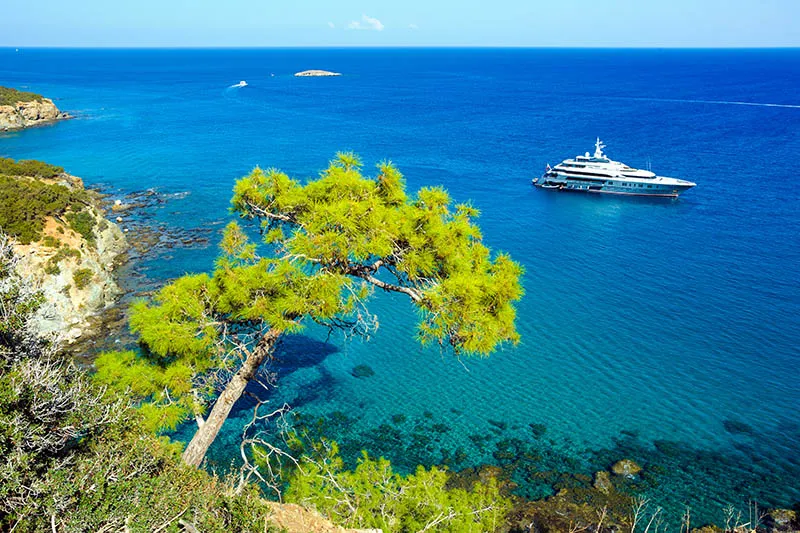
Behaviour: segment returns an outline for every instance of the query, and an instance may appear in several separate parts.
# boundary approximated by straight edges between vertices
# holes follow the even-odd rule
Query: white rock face
[[[43,98],[41,102],[37,101],[19,102],[13,105],[0,105],[0,131],[6,131],[20,129],[65,118],[69,118],[69,114],[59,111],[51,99]]]
[[[127,248],[126,238],[118,226],[104,218],[96,205],[90,211],[96,222],[94,229],[94,243],[90,243],[81,235],[68,228],[61,232],[56,221],[48,219],[45,229],[45,234],[58,240],[62,245],[58,248],[46,246],[41,242],[15,246],[15,252],[21,258],[18,268],[22,274],[32,277],[40,283],[47,305],[43,306],[37,317],[41,333],[61,332],[63,341],[71,343],[90,331],[88,319],[114,304],[121,292],[113,274],[115,261]],[[81,254],[77,258],[74,252],[58,261],[51,261],[60,251],[66,249],[75,250]],[[80,270],[86,279],[85,286],[79,288]],[[80,180],[68,177],[73,186],[81,186]]]

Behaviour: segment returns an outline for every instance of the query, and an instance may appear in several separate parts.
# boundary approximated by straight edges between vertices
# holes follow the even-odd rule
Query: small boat
[[[236,84],[231,87],[244,87],[248,85],[246,81],[243,80]]]
[[[681,193],[697,185],[692,182],[675,178],[659,176],[650,171],[633,168],[623,163],[611,160],[601,151],[606,146],[597,138],[594,155],[590,156],[589,152],[582,156],[577,156],[573,159],[566,159],[554,167],[546,166],[545,174],[532,180],[533,185],[540,188],[635,196],[676,197]]]

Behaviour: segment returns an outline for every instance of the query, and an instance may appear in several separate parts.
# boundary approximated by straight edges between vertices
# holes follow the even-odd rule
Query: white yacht
[[[544,174],[540,177],[533,180],[534,185],[540,188],[599,193],[642,196],[673,197],[697,185],[695,183],[675,178],[659,176],[647,170],[636,169],[619,162],[611,160],[602,153],[605,146],[597,137],[594,155],[588,154],[565,160],[552,168],[548,165]]]

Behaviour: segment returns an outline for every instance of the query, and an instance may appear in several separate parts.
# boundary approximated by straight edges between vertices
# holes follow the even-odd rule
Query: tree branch
[[[375,277],[368,273],[371,267],[357,266],[350,266],[346,268],[345,272],[350,275],[360,278],[386,291],[402,293],[406,294],[416,303],[422,302],[422,295],[419,290],[409,287],[404,287],[387,283]]]

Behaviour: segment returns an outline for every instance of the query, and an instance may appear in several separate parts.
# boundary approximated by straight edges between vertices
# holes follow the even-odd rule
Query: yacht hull
[[[595,194],[606,194],[622,196],[652,197],[669,198],[677,198],[680,194],[694,186],[675,185],[665,186],[661,185],[651,189],[621,190],[623,187],[615,187],[570,183],[569,181],[563,182],[546,181],[542,178],[534,180],[533,185],[539,188],[559,191],[580,192]]]

